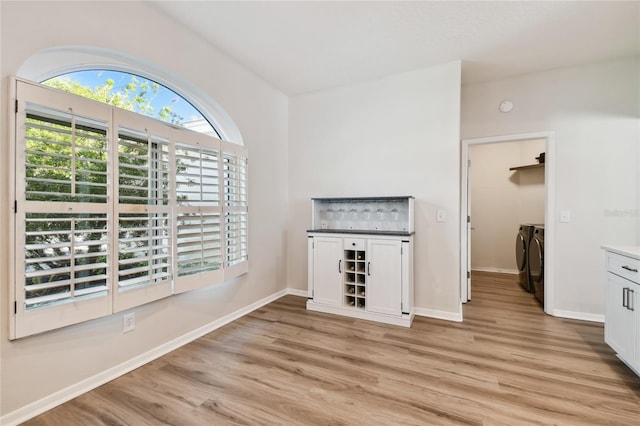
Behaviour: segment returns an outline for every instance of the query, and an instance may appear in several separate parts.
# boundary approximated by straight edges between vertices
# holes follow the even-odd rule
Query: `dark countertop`
[[[343,229],[311,229],[306,231],[309,233],[316,233],[339,234],[350,234],[373,235],[400,236],[410,236],[414,234],[414,232],[402,231],[396,231],[374,230],[365,230]]]
[[[372,196],[367,197],[314,197],[310,200],[327,201],[337,201],[335,202],[344,201],[390,201],[399,200],[414,199],[414,196],[377,196],[379,197]]]

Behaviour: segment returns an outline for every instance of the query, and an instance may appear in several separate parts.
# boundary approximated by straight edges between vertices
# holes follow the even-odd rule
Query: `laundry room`
[[[468,198],[470,222],[470,250],[471,286],[480,284],[488,277],[501,279],[520,291],[516,293],[519,300],[538,301],[542,313],[544,304],[544,289],[543,272],[544,258],[543,243],[545,215],[545,139],[534,139],[472,145],[469,149]],[[537,280],[530,279],[533,271]],[[530,264],[535,269],[530,271]]]

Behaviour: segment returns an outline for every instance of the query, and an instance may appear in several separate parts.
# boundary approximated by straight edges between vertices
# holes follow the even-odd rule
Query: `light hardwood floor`
[[[602,324],[547,317],[533,297],[521,290],[511,275],[473,273],[473,300],[465,306],[463,324],[417,317],[411,329],[305,311],[303,297],[286,296],[174,352],[29,421],[27,425],[215,425],[238,424],[327,425],[640,425],[640,379],[618,360],[603,340]]]

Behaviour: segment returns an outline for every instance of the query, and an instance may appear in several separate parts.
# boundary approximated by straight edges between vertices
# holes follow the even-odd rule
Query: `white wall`
[[[122,313],[40,335],[8,342],[8,316],[1,315],[0,343],[2,375],[0,408],[3,415],[135,357],[274,293],[286,287],[285,231],[287,208],[287,166],[288,98],[283,95],[154,9],[148,2],[41,2],[1,2],[1,72],[3,91],[6,95],[7,76],[14,74],[30,56],[41,49],[65,45],[85,45],[117,50],[163,68],[192,83],[221,104],[238,125],[250,154],[249,209],[250,243],[250,269],[248,274],[232,282],[170,298],[136,308],[136,331],[122,335]],[[0,197],[3,207],[8,205],[7,142],[2,143],[0,155],[5,160],[0,163]],[[9,252],[9,211],[4,207],[0,212],[0,252]],[[1,303],[4,311],[9,289],[7,256],[0,256]],[[8,141],[6,100],[2,98],[2,141]]]
[[[460,184],[459,151],[460,62],[455,62],[355,85],[298,96],[290,99],[289,128],[289,170],[288,281],[290,287],[305,289],[307,285],[306,230],[310,228],[311,209],[310,198],[328,196],[412,195],[416,197],[415,250],[415,285],[416,306],[434,314],[455,315],[459,313],[459,198]],[[444,223],[436,223],[436,209],[444,209],[448,220]]]
[[[556,271],[549,271],[555,275],[555,313],[564,315],[576,313],[598,316],[604,315],[605,297],[603,281],[603,255],[600,245],[607,244],[637,245],[640,241],[638,212],[639,200],[639,149],[640,143],[638,83],[639,79],[637,58],[562,69],[493,82],[463,86],[462,94],[462,136],[468,138],[545,131],[556,131],[555,205],[557,210],[551,219],[556,223]],[[505,99],[512,100],[515,106],[512,112],[505,114],[498,112],[498,105]],[[564,209],[571,211],[571,223],[559,223],[559,212]]]
[[[511,167],[538,163],[536,157],[545,150],[545,140],[530,140],[526,141],[471,145],[469,154],[472,164],[469,170],[469,185],[471,205],[471,264],[472,270],[517,273],[514,248],[516,235],[519,225],[523,223],[544,223],[545,192],[544,179],[544,168],[538,168],[510,171]]]

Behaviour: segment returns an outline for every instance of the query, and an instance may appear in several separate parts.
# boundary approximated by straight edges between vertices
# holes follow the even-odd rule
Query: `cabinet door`
[[[367,245],[367,268],[366,301],[367,311],[395,315],[401,315],[401,298],[402,266],[401,241],[397,240],[368,240]]]
[[[636,374],[640,375],[640,285],[636,285],[632,288],[633,292],[631,300],[632,306],[634,310],[635,320],[635,338],[629,340],[635,340],[635,358],[632,364],[635,370]]]
[[[635,348],[637,340],[638,326],[636,317],[638,285],[611,273],[607,273],[607,299],[605,323],[605,341],[615,350],[617,354],[627,362],[633,362],[636,356],[635,352]],[[632,292],[628,290],[637,290]]]
[[[313,243],[313,298],[314,302],[332,306],[338,306],[341,299],[341,272],[343,267],[342,252],[342,238],[320,237],[315,237]]]

